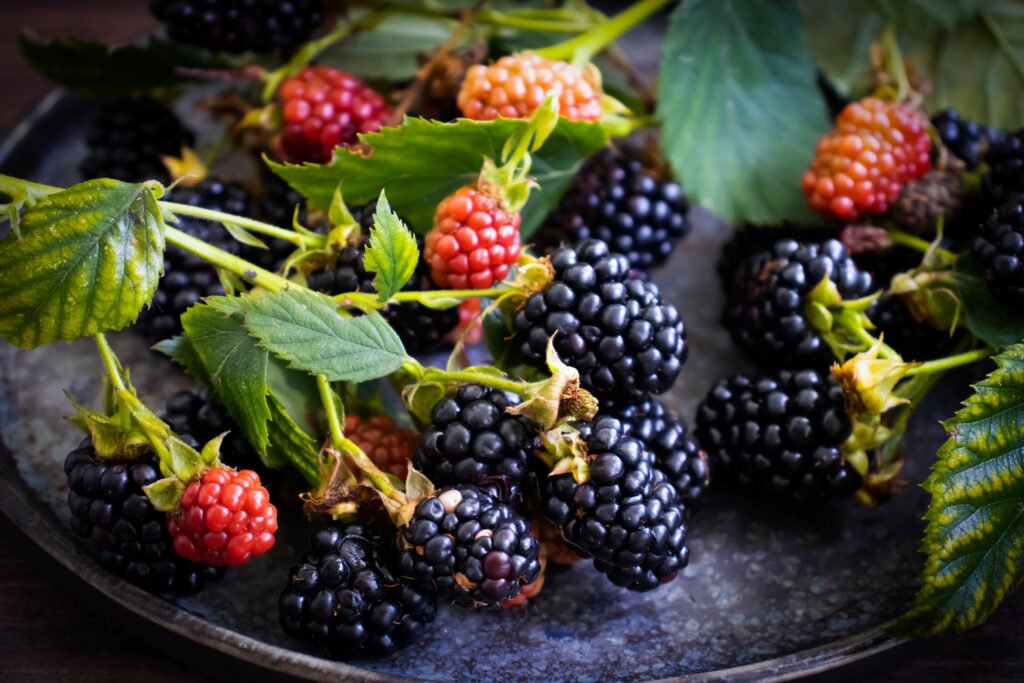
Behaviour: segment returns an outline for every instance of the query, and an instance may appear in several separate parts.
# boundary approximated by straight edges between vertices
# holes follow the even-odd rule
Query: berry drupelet
[[[482,289],[490,287],[507,277],[511,267],[518,262],[520,255],[520,213],[507,211],[499,197],[478,188],[466,186],[445,198],[437,207],[432,228],[424,238],[423,259],[430,266],[432,279],[437,286],[448,289]]]
[[[926,173],[931,167],[931,143],[927,129],[927,120],[920,114],[900,104],[869,97],[847,106],[838,116],[833,130],[819,141],[814,160],[802,180],[802,186],[811,207],[830,217],[845,221],[853,221],[864,215],[884,213],[891,203],[895,201],[904,185]]]
[[[310,162],[327,164],[337,146],[356,143],[360,134],[376,131],[388,122],[392,114],[391,108],[382,96],[349,74],[327,66],[310,66],[282,83],[277,94],[284,122],[280,143],[280,152],[283,159],[292,163]]]
[[[357,524],[337,525],[320,528],[312,536],[309,550],[301,562],[290,569],[287,585],[279,597],[279,618],[285,633],[314,642],[336,657],[349,657],[368,654],[378,656],[387,655],[416,641],[435,618],[437,597],[434,591],[413,586],[398,578],[396,553],[392,544],[371,529]]]
[[[999,208],[989,215],[973,245],[973,252],[982,269],[989,288],[999,303],[1005,303],[1024,311],[1024,194]]]
[[[1020,129],[991,144],[985,156],[985,160],[989,168],[987,173],[982,177],[982,197],[988,211],[997,208],[1011,201],[1018,195],[1024,194],[1024,129]]]
[[[402,576],[425,588],[435,588],[454,603],[464,607],[500,608],[505,601],[516,598],[524,587],[536,581],[541,571],[539,540],[531,534],[531,524],[509,505],[502,503],[478,487],[462,485],[440,489],[434,496],[420,500],[408,525],[401,530],[399,544],[402,549],[400,564]]]
[[[415,456],[415,466],[436,484],[479,484],[489,479],[499,479],[510,496],[517,493],[536,452],[542,449],[538,425],[528,418],[506,413],[506,409],[520,403],[519,397],[512,393],[476,384],[461,385],[453,395],[439,400],[432,409],[431,422],[424,431],[421,446]]]
[[[561,360],[579,371],[581,386],[601,398],[614,395],[634,396],[641,392],[662,393],[671,387],[687,357],[685,330],[676,307],[663,301],[656,284],[629,278],[629,263],[625,256],[612,253],[603,241],[587,240],[573,247],[561,247],[550,256],[555,278],[542,291],[532,294],[514,317],[516,336],[524,363],[543,368],[549,338],[554,335],[554,347]]]
[[[602,115],[602,91],[599,81],[583,70],[566,62],[546,59],[531,53],[521,53],[502,57],[490,66],[476,65],[469,68],[457,98],[459,108],[465,117],[474,120],[491,120],[499,117],[512,118],[529,118],[551,94],[558,95],[560,116],[570,120],[597,121]]]
[[[150,0],[151,12],[166,25],[168,34],[172,40],[197,45],[210,50],[239,54],[245,52],[266,53],[278,49],[292,49],[307,41],[324,20],[324,0]]]
[[[545,517],[560,528],[567,543],[582,557],[593,557],[595,569],[607,575],[614,584],[637,591],[647,591],[671,580],[688,562],[686,512],[675,489],[663,473],[655,468],[653,455],[640,440],[626,435],[622,422],[615,418],[599,415],[593,422],[580,425],[580,436],[586,443],[589,474],[587,481],[579,484],[571,473],[546,478],[543,499]]]
[[[813,370],[783,371],[777,377],[755,380],[741,374],[716,382],[697,412],[697,436],[710,458],[715,482],[729,482],[748,492],[772,496],[805,504],[813,504],[854,494],[861,482],[860,474],[845,460],[841,447],[852,431],[852,424],[846,412],[842,390],[828,376]]]
[[[155,509],[142,488],[161,479],[159,462],[155,455],[136,460],[120,462],[100,460],[87,438],[67,456],[64,466],[69,488],[68,503],[71,515],[71,528],[76,535],[88,541],[105,568],[148,590],[159,593],[191,594],[202,588],[207,581],[219,578],[222,570],[203,564],[196,564],[175,553],[173,540],[168,532],[166,514]]]
[[[169,182],[170,176],[162,158],[166,156],[178,157],[184,148],[194,144],[194,137],[168,108],[149,98],[136,98],[102,104],[90,124],[86,135],[87,153],[79,168],[83,179],[108,178],[129,182],[155,180],[165,183]]]
[[[588,160],[576,175],[558,207],[548,218],[539,236],[542,245],[550,249],[556,248],[563,243],[571,245],[592,238],[605,241],[613,251],[626,255],[632,269],[644,272],[661,265],[667,260],[678,240],[686,236],[690,228],[687,218],[688,205],[679,184],[659,179],[651,169],[646,168],[637,150],[629,146],[622,149],[606,148]]]
[[[932,123],[944,146],[956,157],[965,163],[968,169],[975,169],[982,159],[989,144],[1000,141],[1005,136],[1003,132],[991,126],[982,125],[972,120],[962,118],[957,109],[948,107],[932,116]]]
[[[672,412],[658,399],[648,396],[636,401],[606,400],[601,403],[601,414],[617,418],[622,424],[624,434],[641,440],[654,457],[654,465],[664,473],[690,513],[710,484],[710,467],[707,455],[701,448],[695,437],[690,433],[683,419]]]
[[[344,434],[352,441],[367,455],[378,468],[404,481],[408,473],[408,466],[416,450],[419,440],[418,434],[410,428],[398,426],[390,416],[382,414],[365,417],[355,415],[346,415],[344,425]]]
[[[807,296],[826,276],[834,283],[845,301],[869,295],[872,287],[872,279],[869,273],[859,270],[840,242],[831,239],[821,243],[803,243],[792,240],[779,240],[770,251],[756,254],[738,271],[743,277],[732,283],[728,290],[723,322],[742,351],[764,367],[801,366],[823,368],[833,360],[833,354],[827,343],[812,326],[806,314]]]

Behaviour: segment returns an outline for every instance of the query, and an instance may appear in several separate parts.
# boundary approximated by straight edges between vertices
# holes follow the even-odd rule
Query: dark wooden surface
[[[71,595],[39,574],[38,570],[22,558],[10,539],[0,534],[0,673],[6,681],[28,682],[81,681],[144,681],[154,683],[209,680],[183,663],[171,660],[106,625],[101,614],[90,613]],[[0,130],[13,124],[20,113],[49,88],[45,80],[28,70],[19,57],[14,39],[20,28],[31,28],[38,36],[49,37],[72,35],[107,40],[125,39],[138,34],[153,25],[143,0],[0,0]],[[1024,681],[1024,592],[1017,592],[984,627],[959,636],[936,639],[914,645],[910,651],[897,653],[892,664],[868,674],[868,680],[920,683],[924,681]]]

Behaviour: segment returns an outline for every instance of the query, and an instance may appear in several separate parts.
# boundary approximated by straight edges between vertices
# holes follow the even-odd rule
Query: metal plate
[[[865,510],[850,502],[813,516],[796,516],[723,493],[711,498],[692,523],[691,564],[678,580],[652,593],[638,595],[615,588],[583,562],[569,570],[551,572],[542,595],[527,608],[495,613],[470,613],[446,608],[423,641],[387,660],[338,663],[324,658],[285,637],[276,624],[276,599],[290,564],[301,556],[306,537],[297,506],[278,496],[285,522],[274,551],[193,598],[171,602],[149,595],[103,571],[69,533],[62,460],[80,438],[73,426],[58,419],[70,411],[61,391],[67,387],[79,401],[96,403],[100,386],[100,365],[89,342],[24,351],[0,343],[0,510],[31,544],[34,553],[83,595],[158,647],[219,666],[250,669],[254,675],[319,680],[391,680],[399,678],[524,681],[642,681],[658,679],[778,680],[826,671],[893,648],[900,643],[878,628],[898,614],[913,595],[921,558],[917,553],[926,499],[919,486],[944,435],[936,419],[952,413],[955,396],[937,396],[916,414],[907,442],[914,450],[905,475],[911,484],[887,506]],[[657,277],[669,299],[679,307],[688,326],[692,355],[668,402],[688,417],[714,379],[743,367],[718,323],[720,292],[713,270],[718,248],[729,229],[706,214],[695,211],[695,230]],[[0,167],[7,173],[55,184],[72,183],[82,150],[82,102],[55,93],[44,100],[0,148]],[[154,405],[187,381],[172,365],[150,352],[130,333],[113,339],[143,396]]]

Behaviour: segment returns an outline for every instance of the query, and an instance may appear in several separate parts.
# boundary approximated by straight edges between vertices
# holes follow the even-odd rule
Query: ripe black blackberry
[[[623,148],[606,148],[589,159],[575,176],[557,208],[547,219],[538,239],[542,247],[552,250],[564,243],[571,246],[591,238],[605,241],[611,249],[626,256],[632,269],[645,272],[663,264],[671,253],[677,241],[687,235],[691,227],[687,219],[688,204],[678,183],[659,179],[654,171],[645,166],[638,150],[630,145]]]
[[[409,354],[421,354],[435,350],[444,342],[445,336],[458,325],[458,307],[440,310],[431,309],[415,302],[391,303],[381,310],[381,314],[399,336]],[[334,267],[310,274],[307,281],[310,288],[330,294],[338,294],[357,291],[373,293],[374,274],[365,270],[364,262],[366,241],[362,240],[343,248]],[[430,267],[421,261],[406,287],[417,292],[436,288],[430,277]],[[372,222],[372,211],[359,211],[352,214],[368,230]]]
[[[512,497],[519,491],[535,453],[542,449],[538,425],[528,418],[505,413],[507,408],[520,403],[519,397],[512,393],[476,384],[467,384],[458,388],[454,395],[440,399],[431,410],[431,423],[423,432],[422,443],[415,456],[414,465],[436,484],[479,484],[496,477],[504,484],[503,489]]]
[[[711,389],[697,413],[697,436],[711,459],[713,479],[717,482],[728,482],[745,491],[777,497],[804,504],[813,504],[850,495],[859,487],[862,478],[845,459],[841,447],[852,431],[852,424],[846,412],[842,391],[828,376],[813,370],[783,370],[777,377],[754,380],[742,374],[718,381]]]
[[[640,440],[626,435],[622,422],[616,418],[599,415],[595,420],[580,426],[580,435],[585,440],[589,465],[589,480],[579,484],[571,473],[546,478],[543,500],[545,517],[560,528],[567,543],[581,556],[594,558],[594,568],[607,575],[614,584],[637,591],[651,590],[672,579],[688,562],[686,511],[675,489],[662,472],[655,468],[653,455]]]
[[[598,240],[586,240],[573,247],[560,247],[550,256],[555,278],[542,291],[531,295],[513,318],[521,356],[526,364],[544,368],[548,338],[554,333],[554,346],[561,360],[579,371],[582,387],[598,396],[635,396],[641,392],[662,393],[669,389],[677,378],[688,353],[684,327],[676,307],[663,301],[656,284],[629,278],[629,266],[626,257],[610,252],[608,245]]]
[[[223,440],[220,450],[220,458],[222,462],[236,469],[263,469],[262,463],[254,449],[249,445],[234,422],[219,403],[211,397],[205,388],[178,391],[167,398],[165,412],[161,417],[171,427],[174,432],[191,443],[195,447],[200,447],[221,434],[228,432],[228,436]]]
[[[984,272],[985,279],[997,302],[1004,302],[1024,311],[1024,194],[1020,196],[992,212],[981,227],[980,235],[974,241],[973,252]]]
[[[76,535],[86,540],[97,553],[99,561],[105,568],[150,591],[157,593],[190,594],[200,590],[206,582],[220,577],[223,570],[203,564],[193,564],[174,552],[173,542],[167,530],[165,513],[156,510],[143,491],[143,487],[162,478],[156,455],[129,462],[104,461],[99,459],[88,438],[65,459],[64,468],[69,488],[68,503],[71,515],[71,528]]]
[[[194,144],[193,134],[185,128],[173,112],[148,97],[115,101],[101,105],[90,123],[86,136],[87,153],[79,168],[83,179],[111,178],[128,182],[139,182],[152,179],[166,184],[170,179],[169,172],[162,160],[163,156],[180,157],[183,148]]]
[[[171,40],[198,45],[209,50],[230,52],[236,54],[247,52],[266,53],[278,49],[291,49],[307,41],[324,20],[324,5],[322,0],[150,0],[150,7],[153,14],[166,25]]]
[[[991,143],[985,155],[985,160],[989,168],[987,173],[982,177],[982,195],[986,211],[1000,207],[1014,199],[1016,195],[1024,194],[1024,128]]]
[[[280,177],[268,172],[264,177],[263,192],[259,205],[259,213],[262,220],[276,226],[284,228],[290,228],[295,218],[296,207],[300,207],[298,218],[300,223],[308,228],[307,221],[308,215],[305,209],[305,198]]]
[[[890,295],[883,295],[867,313],[877,328],[876,336],[880,333],[884,335],[884,341],[901,355],[906,361],[924,361],[943,357],[951,353],[959,337],[951,336],[948,332],[936,329],[925,322],[917,320],[899,297]]]
[[[975,169],[982,159],[989,144],[1000,141],[1005,133],[991,126],[986,126],[969,119],[963,119],[956,108],[947,108],[935,114],[932,118],[932,123],[946,148],[956,157],[965,163],[968,169]]]
[[[618,419],[622,424],[624,433],[642,441],[654,457],[655,467],[663,472],[674,487],[690,513],[710,484],[710,467],[707,456],[696,439],[689,431],[684,420],[671,411],[658,399],[650,397],[635,401],[604,400],[601,404],[601,413]]]
[[[536,580],[542,570],[539,559],[540,543],[531,533],[531,524],[509,505],[501,502],[477,486],[462,485],[440,489],[434,496],[419,501],[411,520],[400,532],[401,575],[427,588],[434,587],[453,602],[464,607],[500,608],[503,602],[519,595],[523,588]]]
[[[771,251],[756,254],[738,271],[743,275],[728,289],[723,321],[739,348],[758,363],[767,367],[801,366],[823,368],[833,361],[832,351],[822,337],[812,326],[806,315],[807,295],[826,277],[833,281],[844,300],[856,299],[871,293],[872,279],[869,273],[859,270],[841,243],[833,239],[820,243],[804,243],[786,239],[776,242]]]
[[[335,524],[318,529],[312,536],[309,550],[301,562],[291,568],[287,584],[279,598],[279,617],[283,628],[289,635],[313,641],[335,657],[348,657],[365,654],[387,655],[417,640],[435,618],[437,594],[433,591],[417,588],[401,580],[397,573],[397,554],[393,545],[371,529],[357,524]]]

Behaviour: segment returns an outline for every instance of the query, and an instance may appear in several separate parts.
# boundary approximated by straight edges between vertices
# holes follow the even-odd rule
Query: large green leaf
[[[164,247],[162,215],[153,193],[146,186],[109,180],[92,180],[41,198],[21,213],[20,237],[12,233],[0,242],[0,337],[20,347],[29,349],[58,340],[68,341],[100,332],[121,329],[135,320],[143,306],[150,301],[161,274]]]
[[[385,302],[402,289],[412,276],[419,261],[419,253],[415,238],[395,213],[391,210],[383,191],[378,201],[374,218],[374,225],[370,232],[370,242],[365,253],[365,270],[375,273],[374,285],[378,291],[381,302]]]
[[[339,314],[335,303],[328,297],[304,289],[294,288],[275,293],[260,290],[238,297],[218,297],[210,300],[211,306],[225,313],[244,313],[246,330],[260,341],[261,346],[288,363],[290,368],[307,372],[312,375],[323,374],[330,381],[365,381],[385,376],[397,370],[408,358],[396,333],[377,313],[346,319]]]
[[[998,368],[974,387],[975,391],[956,415],[944,424],[951,437],[938,452],[938,460],[923,487],[933,495],[926,517],[928,525],[922,549],[927,556],[921,590],[894,630],[902,634],[920,636],[963,630],[984,622],[1009,592],[1024,580],[1024,432],[1024,345],[1014,345],[995,358]]]
[[[698,0],[682,3],[673,13],[662,50],[657,111],[662,123],[665,154],[690,197],[733,223],[809,222],[812,218],[800,188],[800,180],[810,162],[819,137],[829,129],[829,121],[815,81],[815,68],[804,48],[799,29],[799,16],[793,1],[763,2],[756,0]]]
[[[18,38],[21,51],[27,61],[50,81],[90,97],[112,97],[129,96],[138,90],[169,87],[192,79],[181,68],[223,68],[229,64],[214,54],[184,44],[152,39],[146,44],[111,47],[101,43],[69,38],[43,43],[23,35]]]
[[[394,210],[407,219],[416,231],[422,233],[430,229],[435,209],[442,199],[462,186],[475,182],[485,158],[498,159],[507,140],[529,124],[526,120],[506,119],[484,122],[461,119],[451,123],[407,117],[402,125],[361,136],[361,140],[372,150],[370,154],[339,148],[330,164],[282,165],[270,162],[272,169],[309,200],[310,206],[327,211],[338,185],[342,185],[346,201],[354,205],[372,202],[384,188]],[[557,203],[582,160],[600,148],[608,139],[600,124],[568,121],[562,118],[553,133],[534,156],[531,174],[540,186],[532,191],[522,217],[522,235],[528,237]]]
[[[843,2],[822,2],[815,0],[798,0],[803,18],[803,34],[807,47],[817,66],[844,95],[853,98],[858,98],[871,92],[873,88],[873,74],[869,54],[870,44],[878,41],[885,26],[885,22],[875,9],[871,0],[850,0]]]

